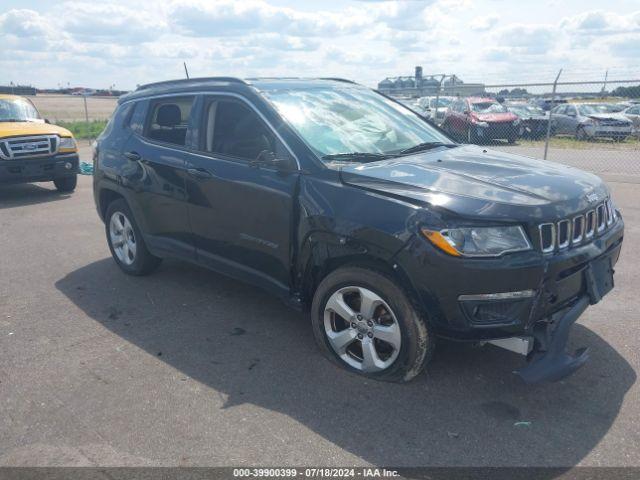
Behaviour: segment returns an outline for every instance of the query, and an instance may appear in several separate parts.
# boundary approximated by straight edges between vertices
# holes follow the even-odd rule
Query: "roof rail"
[[[357,84],[355,81],[343,78],[337,77],[321,77],[320,80],[326,80],[342,82],[346,83]]]
[[[236,83],[245,84],[247,83],[243,80],[235,77],[199,77],[197,78],[181,79],[169,80],[157,82],[150,83],[138,86],[136,90],[137,91],[143,90],[159,86],[175,84],[194,83],[201,81],[220,81]]]

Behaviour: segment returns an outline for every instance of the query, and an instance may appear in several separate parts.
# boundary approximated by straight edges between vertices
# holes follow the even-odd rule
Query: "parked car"
[[[133,275],[149,274],[166,257],[176,257],[258,285],[297,308],[309,311],[315,338],[323,354],[351,372],[382,380],[405,381],[415,377],[432,356],[436,336],[471,342],[488,342],[524,354],[530,362],[517,372],[528,382],[559,379],[578,369],[588,358],[583,350],[572,356],[564,352],[571,325],[589,304],[596,303],[613,288],[613,267],[617,262],[623,238],[623,219],[614,207],[608,187],[599,177],[570,167],[470,145],[459,145],[418,115],[377,92],[345,80],[255,79],[214,78],[170,81],[143,86],[119,99],[116,111],[94,147],[94,197],[112,256],[123,272]]]
[[[557,99],[543,98],[538,98],[530,100],[531,104],[538,107],[543,109],[544,111],[548,111],[558,105],[564,104],[568,103],[566,99],[562,99],[556,98]]]
[[[458,99],[451,103],[443,121],[442,128],[456,138],[464,139],[469,143],[475,143],[497,139],[505,139],[510,143],[514,143],[518,138],[520,119],[503,105],[492,98],[470,97]]]
[[[442,123],[450,105],[455,99],[455,97],[441,96],[440,97],[432,96],[430,97],[421,97],[417,102],[419,113],[439,125]]]
[[[538,139],[544,137],[546,134],[549,121],[549,117],[548,113],[538,107],[525,103],[509,103],[505,105],[509,111],[517,115],[520,120],[518,131],[519,136],[525,138]]]
[[[37,109],[28,98],[19,96],[0,94],[0,184],[39,182],[52,181],[60,192],[72,192],[76,186],[79,161],[76,143],[70,131],[61,127],[50,124],[41,117]]]
[[[640,133],[640,104],[636,104],[629,107],[622,112],[622,113],[628,120],[632,122],[632,128],[635,133]]]
[[[632,133],[632,125],[630,120],[621,113],[611,113],[608,104],[588,104],[571,104],[559,105],[552,110],[551,122],[553,131],[557,134],[574,135],[577,140],[586,140],[598,138],[610,138],[616,141],[622,141]]]

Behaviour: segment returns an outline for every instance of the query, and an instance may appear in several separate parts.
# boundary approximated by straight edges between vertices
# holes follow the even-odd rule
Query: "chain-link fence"
[[[640,80],[618,80],[603,82],[558,82],[554,89],[554,82],[491,85],[471,84],[442,85],[440,90],[422,98],[415,93],[405,96],[402,101],[418,112],[432,119],[459,141],[484,145],[514,153],[561,162],[600,174],[629,175],[640,175]],[[44,118],[72,129],[79,138],[95,138],[117,105],[117,97],[61,95],[38,95],[30,97]]]
[[[405,95],[402,101],[418,112],[428,117],[461,142],[486,145],[505,151],[559,162],[601,174],[640,175],[640,80],[632,80],[580,82],[532,83],[493,85],[471,84],[448,85],[428,96]]]

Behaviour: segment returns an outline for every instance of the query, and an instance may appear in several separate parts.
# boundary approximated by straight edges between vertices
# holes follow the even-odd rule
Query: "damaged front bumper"
[[[528,365],[514,372],[527,383],[552,382],[563,379],[578,370],[589,359],[588,348],[581,348],[571,354],[567,352],[567,345],[570,331],[572,326],[588,306],[599,302],[613,287],[613,262],[610,255],[606,255],[589,264],[583,271],[585,293],[569,306],[553,315],[544,321],[536,323],[533,332],[533,349],[526,355],[529,361]]]
[[[534,339],[534,348],[528,357],[529,361],[528,365],[514,372],[527,383],[552,382],[560,380],[575,372],[588,360],[588,348],[582,348],[571,354],[567,353],[566,349],[570,330],[573,324],[589,305],[589,298],[584,296],[559,317],[555,314],[550,321],[546,323],[545,327],[538,330]]]

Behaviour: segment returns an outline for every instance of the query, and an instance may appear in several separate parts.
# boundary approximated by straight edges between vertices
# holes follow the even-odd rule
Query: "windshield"
[[[281,114],[314,151],[319,157],[343,153],[358,152],[374,154],[393,154],[425,142],[440,142],[450,144],[451,140],[431,127],[418,116],[389,99],[373,91],[363,88],[328,88],[319,88],[265,91],[265,94]]]
[[[609,105],[588,104],[578,106],[578,109],[581,115],[588,115],[602,113],[613,113]]]
[[[477,103],[472,103],[471,107],[474,112],[485,113],[498,113],[507,112],[506,107],[499,103],[495,102],[481,102]]]
[[[0,99],[0,122],[5,121],[30,121],[37,120],[40,118],[38,113],[34,106],[29,101],[19,98],[14,99]]]
[[[520,116],[543,115],[546,113],[540,108],[528,105],[511,105],[507,108],[514,113]]]

